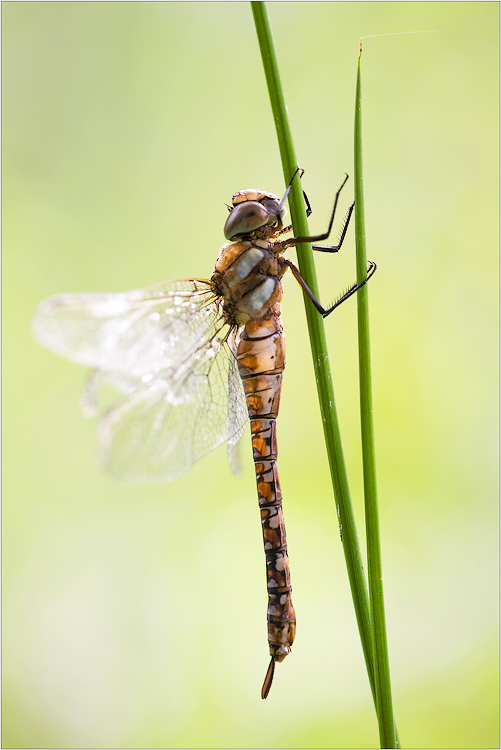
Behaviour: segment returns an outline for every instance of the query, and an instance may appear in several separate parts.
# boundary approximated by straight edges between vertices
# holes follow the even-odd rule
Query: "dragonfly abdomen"
[[[278,413],[283,371],[285,364],[285,343],[281,324],[278,315],[271,311],[267,319],[249,321],[242,330],[236,353],[239,370],[243,383],[251,425],[251,433],[267,570],[268,606],[268,638],[271,661],[262,694],[265,698],[270,688],[274,662],[281,662],[290,651],[295,636],[296,620],[291,598],[290,574],[285,527],[277,463],[276,418]]]

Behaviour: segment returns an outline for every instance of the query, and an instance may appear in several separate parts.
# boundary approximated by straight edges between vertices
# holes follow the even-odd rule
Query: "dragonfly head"
[[[225,223],[224,232],[226,239],[233,241],[238,239],[263,227],[282,228],[282,220],[285,214],[285,208],[276,195],[253,189],[248,189],[236,192],[232,198],[233,206]]]

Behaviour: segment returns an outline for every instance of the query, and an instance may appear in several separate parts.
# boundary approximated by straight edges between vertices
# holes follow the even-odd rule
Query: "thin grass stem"
[[[374,666],[377,710],[379,721],[380,742],[382,748],[394,748],[399,747],[393,715],[382,579],[382,570],[376,473],[369,328],[368,283],[357,292],[361,431],[368,563],[369,592],[374,639]],[[361,283],[365,278],[367,271],[363,180],[362,143],[361,68],[361,50],[358,62],[355,115],[355,222],[357,282]]]
[[[373,664],[373,640],[367,586],[362,567],[362,561],[351,501],[336,410],[323,320],[309,300],[305,295],[305,307],[324,434],[348,574],[365,661],[373,696],[376,701],[375,682]],[[252,8],[277,135],[282,162],[285,181],[287,185],[296,168],[297,163],[266,6],[264,2],[251,2]],[[294,180],[289,197],[292,220],[296,236],[309,236],[309,232],[302,192],[299,180]],[[301,274],[314,294],[318,295],[318,289],[311,245],[302,244],[297,246],[298,263]]]

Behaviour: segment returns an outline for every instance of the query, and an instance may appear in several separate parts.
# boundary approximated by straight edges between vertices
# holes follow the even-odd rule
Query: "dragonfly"
[[[285,361],[285,342],[281,320],[282,278],[288,268],[324,319],[369,280],[377,266],[370,260],[364,281],[352,284],[329,308],[324,308],[301,276],[298,268],[282,254],[299,243],[324,241],[331,233],[339,197],[348,175],[337,192],[327,231],[316,236],[282,238],[293,226],[284,226],[285,203],[298,167],[281,200],[273,193],[250,188],[235,192],[224,227],[225,239],[211,278],[174,280],[122,293],[87,293],[54,295],[39,304],[31,327],[38,344],[92,371],[83,394],[86,407],[94,407],[97,386],[106,382],[124,395],[101,416],[97,427],[100,463],[116,479],[127,482],[168,482],[184,474],[197,460],[226,441],[230,460],[249,420],[266,563],[268,600],[267,619],[270,660],[261,693],[263,699],[269,695],[276,663],[282,662],[291,651],[296,629],[286,535],[277,462],[276,427]],[[316,250],[333,253],[341,249],[355,204],[351,205],[343,222],[336,246],[311,245]],[[304,193],[308,216],[312,209]]]

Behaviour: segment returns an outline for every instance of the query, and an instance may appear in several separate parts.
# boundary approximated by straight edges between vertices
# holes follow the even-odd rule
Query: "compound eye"
[[[276,217],[277,222],[281,222],[286,212],[285,206],[281,203],[277,197],[272,198],[265,198],[262,202],[270,216]]]
[[[227,219],[224,228],[224,234],[227,240],[232,240],[239,236],[246,234],[266,225],[269,218],[269,213],[260,203],[253,201],[247,201],[238,205],[232,210]]]

